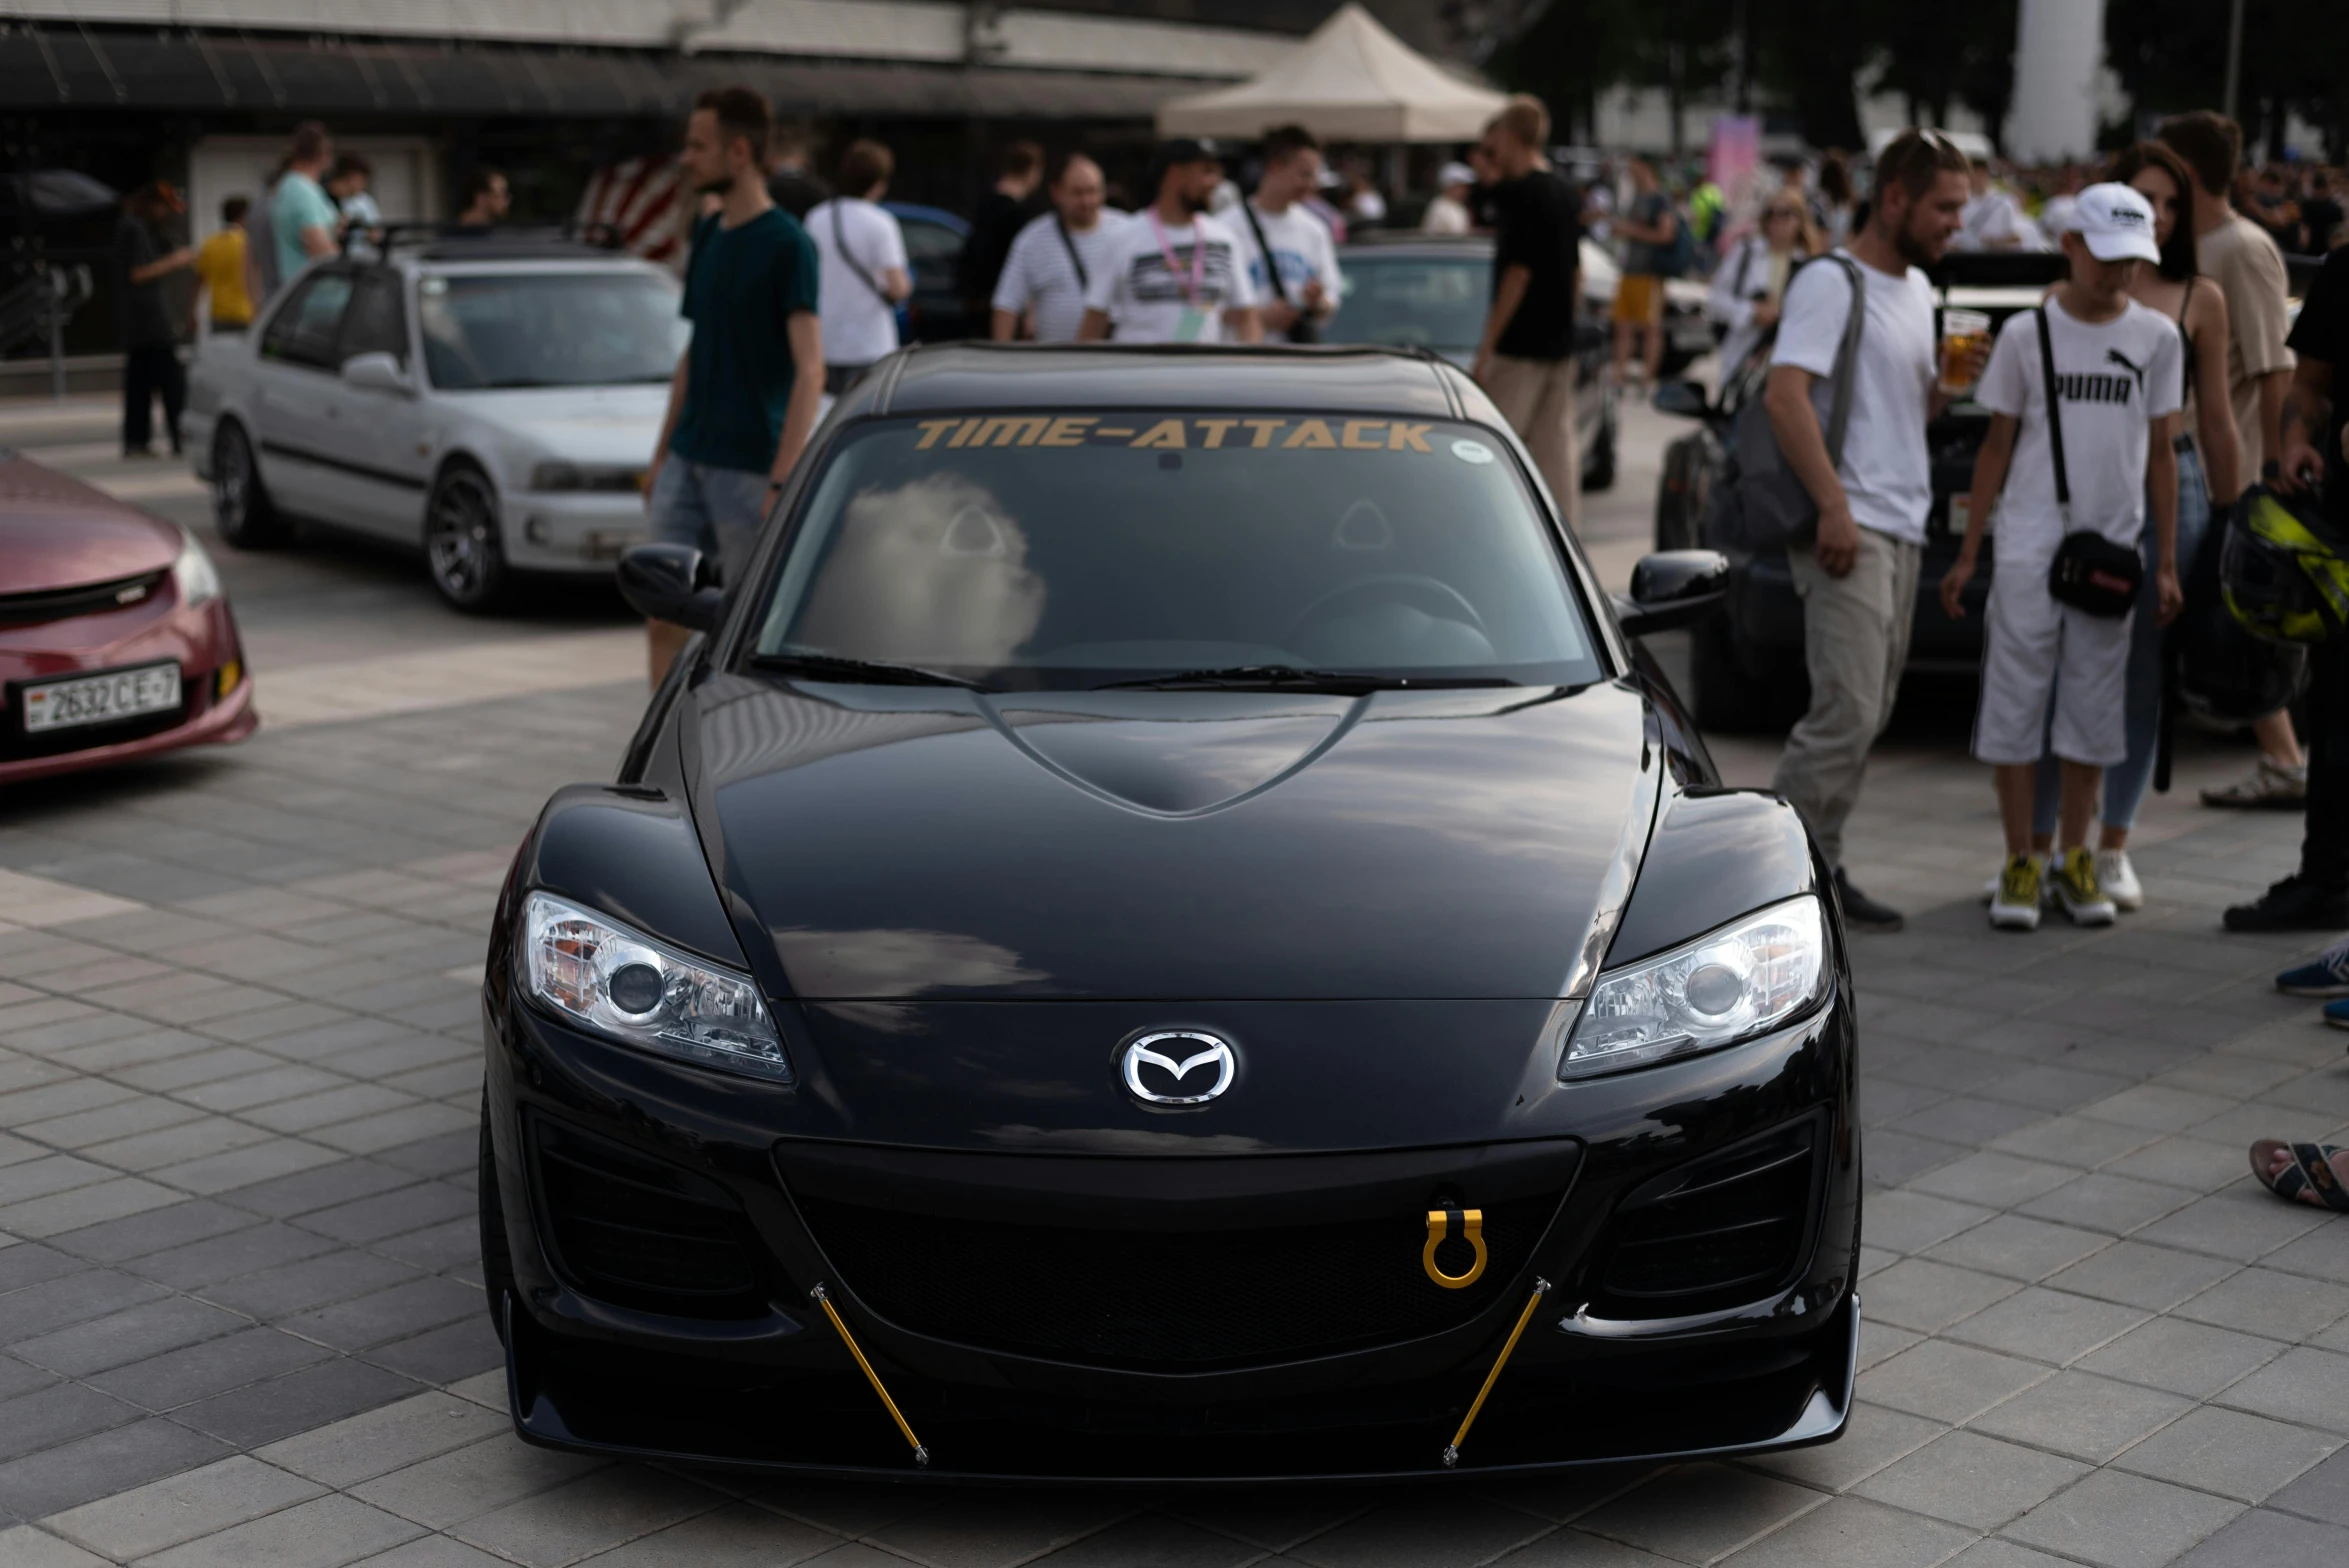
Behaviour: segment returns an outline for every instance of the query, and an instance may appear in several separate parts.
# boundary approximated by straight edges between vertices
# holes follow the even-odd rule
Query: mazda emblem
[[[1235,1079],[1236,1055],[1230,1043],[1214,1035],[1190,1029],[1147,1033],[1132,1040],[1122,1052],[1122,1074],[1126,1087],[1136,1097],[1151,1104],[1176,1106],[1202,1104],[1224,1093]]]

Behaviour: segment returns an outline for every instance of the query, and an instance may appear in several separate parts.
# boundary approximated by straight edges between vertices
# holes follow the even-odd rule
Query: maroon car
[[[195,744],[241,740],[259,723],[235,622],[214,565],[189,533],[11,452],[0,450],[0,721],[0,785],[92,767]]]

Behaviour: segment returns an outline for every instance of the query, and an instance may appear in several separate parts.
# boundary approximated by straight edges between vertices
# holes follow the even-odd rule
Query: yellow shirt
[[[217,326],[249,326],[255,310],[245,282],[246,232],[242,227],[230,225],[207,238],[198,250],[193,269],[210,296],[210,321]]]

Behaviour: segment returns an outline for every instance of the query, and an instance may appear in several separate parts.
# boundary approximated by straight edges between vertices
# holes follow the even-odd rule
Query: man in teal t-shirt
[[[296,129],[287,166],[269,194],[270,230],[277,266],[277,285],[283,287],[314,259],[335,253],[341,213],[318,182],[332,162],[332,145],[323,125],[311,120]]]
[[[745,569],[764,520],[814,426],[823,390],[824,367],[817,311],[818,263],[814,246],[797,221],[772,204],[763,167],[771,120],[766,100],[750,88],[729,86],[702,94],[689,121],[682,163],[696,191],[721,197],[721,210],[696,225],[681,312],[695,325],[691,342],[678,366],[647,492],[651,538],[694,546],[717,558],[722,576],[731,582]],[[687,637],[683,627],[648,622],[651,680],[657,688]]]

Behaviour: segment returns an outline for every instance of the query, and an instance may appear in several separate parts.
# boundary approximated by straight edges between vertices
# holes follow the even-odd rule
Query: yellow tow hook
[[[1482,1210],[1447,1207],[1427,1211],[1427,1238],[1423,1251],[1423,1268],[1427,1276],[1440,1287],[1454,1290],[1466,1288],[1482,1277],[1488,1264],[1487,1246],[1481,1234]],[[1445,1274],[1436,1258],[1438,1246],[1450,1235],[1468,1242],[1473,1252],[1473,1264],[1466,1272],[1458,1275]]]

